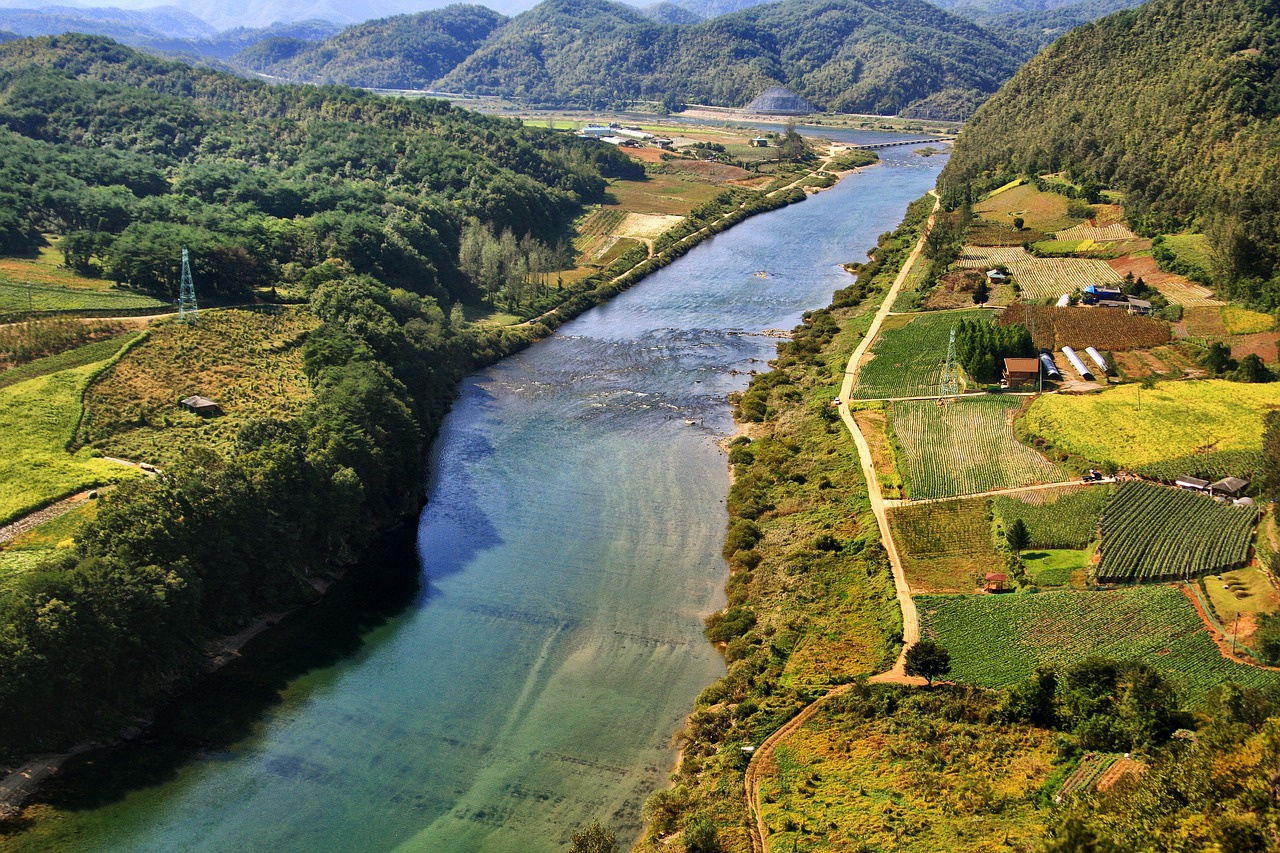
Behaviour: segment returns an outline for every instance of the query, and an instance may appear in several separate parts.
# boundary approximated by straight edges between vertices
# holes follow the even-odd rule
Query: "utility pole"
[[[182,274],[179,301],[179,317],[193,326],[198,320],[198,310],[193,281],[190,269],[188,250],[184,245],[182,252]]]
[[[1235,619],[1233,623],[1232,634],[1232,652],[1233,658],[1236,654],[1236,634],[1240,612],[1237,611],[1235,615]]]

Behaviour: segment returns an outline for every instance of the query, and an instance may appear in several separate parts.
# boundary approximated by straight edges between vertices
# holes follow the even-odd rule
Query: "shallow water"
[[[833,290],[852,282],[838,264],[857,259],[933,184],[943,161],[888,148],[884,162],[807,201],[739,224],[539,344],[467,380],[436,445],[429,501],[417,531],[422,585],[390,548],[386,587],[374,596],[349,595],[328,618],[310,617],[265,642],[266,652],[225,673],[179,709],[153,741],[81,762],[69,771],[30,833],[7,840],[15,849],[312,851],[317,850],[561,850],[573,828],[598,818],[628,840],[640,831],[640,807],[649,792],[664,783],[676,757],[672,739],[700,690],[723,673],[723,661],[701,636],[702,617],[723,605],[726,464],[717,443],[734,429],[725,400],[772,356],[776,342],[759,332],[793,327],[805,309],[826,305]],[[885,136],[822,130],[853,142]]]

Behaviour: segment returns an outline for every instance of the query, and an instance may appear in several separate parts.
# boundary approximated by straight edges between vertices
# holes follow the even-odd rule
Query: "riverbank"
[[[707,239],[755,215],[802,200],[807,196],[802,192],[787,194],[784,188],[763,204],[752,204],[748,198],[709,222],[699,223],[697,229],[673,241],[664,252],[638,262],[608,279],[592,290],[584,292],[583,297],[558,309],[539,323],[530,325],[526,334],[514,335],[498,333],[503,345],[495,348],[493,360],[475,364],[476,369],[506,357],[549,335],[562,324],[595,306],[601,304],[692,249]],[[295,614],[312,606],[313,602],[298,606],[290,611],[273,610],[256,618],[251,624],[235,634],[213,641],[205,657],[204,670],[215,671],[238,658],[241,650],[252,641]],[[8,776],[15,782],[7,798],[11,810],[16,810],[20,802],[31,795],[38,786],[38,782],[52,773],[67,759],[84,751],[119,742],[120,738],[81,743],[70,752],[59,756],[43,754],[15,768]],[[144,721],[136,720],[129,725],[127,733],[132,737]],[[339,573],[345,576],[352,568],[348,566]],[[323,594],[324,590],[316,589],[317,594]]]

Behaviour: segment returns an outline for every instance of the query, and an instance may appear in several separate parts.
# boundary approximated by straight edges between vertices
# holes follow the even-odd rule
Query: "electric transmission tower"
[[[198,319],[198,310],[193,281],[190,269],[188,249],[183,246],[182,255],[182,274],[179,301],[179,314],[180,320],[184,320],[190,324],[195,324]]]
[[[940,395],[941,397],[952,396],[958,396],[960,392],[959,385],[959,374],[958,370],[956,337],[957,327],[953,326],[950,332],[948,351],[942,377]]]

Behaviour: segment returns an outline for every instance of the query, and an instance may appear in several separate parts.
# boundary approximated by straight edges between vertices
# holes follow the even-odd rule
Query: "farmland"
[[[1172,484],[1181,476],[1191,476],[1208,480],[1212,482],[1230,476],[1252,479],[1262,468],[1262,453],[1258,450],[1230,450],[1226,451],[1214,451],[1178,457],[1169,460],[1145,464],[1135,467],[1134,472],[1145,478]]]
[[[1169,324],[1149,317],[1134,316],[1118,310],[1090,308],[1045,306],[1017,303],[1002,312],[998,322],[1003,325],[1022,323],[1031,330],[1036,347],[1054,350],[1067,346],[1082,350],[1089,345],[1104,351],[1120,351],[1158,347],[1170,341]]]
[[[17,284],[0,279],[0,312],[99,310],[133,311],[140,309],[161,309],[171,305],[148,295],[129,291],[95,290],[48,285],[26,284]]]
[[[1053,232],[1079,223],[1081,219],[1070,217],[1067,213],[1068,202],[1065,196],[1055,193],[1038,191],[1032,184],[1023,184],[1011,188],[997,191],[974,205],[973,210],[982,219],[1006,225],[1010,225],[1014,216],[1023,218],[1026,227],[1046,232]]]
[[[7,521],[84,488],[137,476],[137,471],[93,456],[87,449],[71,455],[67,450],[81,416],[81,399],[85,386],[100,369],[102,362],[96,362],[33,378],[0,389],[0,435],[4,436],[4,454],[0,456],[0,522]]]
[[[1217,380],[1189,380],[1159,383],[1149,390],[1135,384],[1112,387],[1101,393],[1086,395],[1047,395],[1036,400],[1018,422],[1019,433],[1096,463],[1111,459],[1127,469],[1204,452],[1234,450],[1258,450],[1264,412],[1280,404],[1280,387],[1275,384],[1248,384]]]
[[[993,547],[987,501],[979,498],[902,506],[889,509],[888,516],[894,538],[899,548],[908,582],[912,589],[924,592],[973,592],[986,572],[1002,570],[1003,559]]]
[[[299,342],[318,321],[313,315],[287,310],[273,311],[222,310],[202,312],[199,325],[171,322],[153,324],[148,340],[138,346],[94,384],[85,397],[86,413],[79,440],[127,458],[165,464],[177,449],[195,442],[226,451],[243,421],[252,417],[288,418],[297,415],[310,396],[310,386],[303,372]],[[178,407],[178,400],[197,393],[219,402],[226,415],[205,420]]]
[[[1017,398],[984,397],[955,401],[941,407],[930,401],[897,402],[893,407],[893,428],[899,449],[898,458],[909,497],[916,499],[951,497],[1062,479],[1067,475],[1059,468],[1016,440],[1008,421],[1022,402]]]
[[[991,687],[1008,687],[1030,676],[1038,665],[1064,666],[1094,653],[1120,660],[1141,660],[1169,676],[1190,706],[1199,705],[1208,689],[1229,681],[1254,687],[1280,686],[1280,674],[1225,660],[1190,603],[1177,586],[1151,585],[1101,591],[1063,591],[997,596],[917,597],[924,635],[933,636],[951,652],[951,679]]]
[[[859,369],[853,396],[859,399],[870,399],[935,395],[939,393],[951,329],[962,319],[990,318],[990,312],[974,310],[961,312],[935,313],[888,318],[871,348],[869,357]]]
[[[1118,222],[1099,227],[1090,225],[1086,222],[1067,229],[1059,230],[1055,235],[1058,240],[1068,241],[1115,242],[1133,240],[1138,238],[1135,234],[1123,224]]]
[[[992,499],[992,512],[1005,530],[1018,518],[1026,525],[1031,538],[1029,547],[1037,549],[1080,549],[1086,547],[1095,537],[1100,516],[1112,493],[1111,486],[1075,486],[1057,490],[1045,490],[1027,493],[1019,497],[997,496]]]
[[[1019,554],[1032,587],[1049,587],[1070,585],[1083,587],[1087,583],[1086,563],[1090,555],[1088,549],[1036,549]]]
[[[1162,486],[1134,481],[1125,484],[1106,508],[1101,519],[1099,552],[1101,560],[1095,572],[1100,582],[1125,582],[1174,579],[1224,571],[1242,566],[1248,557],[1250,539],[1257,512],[1254,508],[1219,504],[1207,496]]]
[[[1036,258],[1020,247],[981,247],[969,245],[964,247],[956,263],[962,268],[986,269],[1002,264],[1007,268],[1022,291],[1023,298],[1035,300],[1052,299],[1090,285],[1119,283],[1122,279],[1111,267],[1101,260],[1077,258]]]

